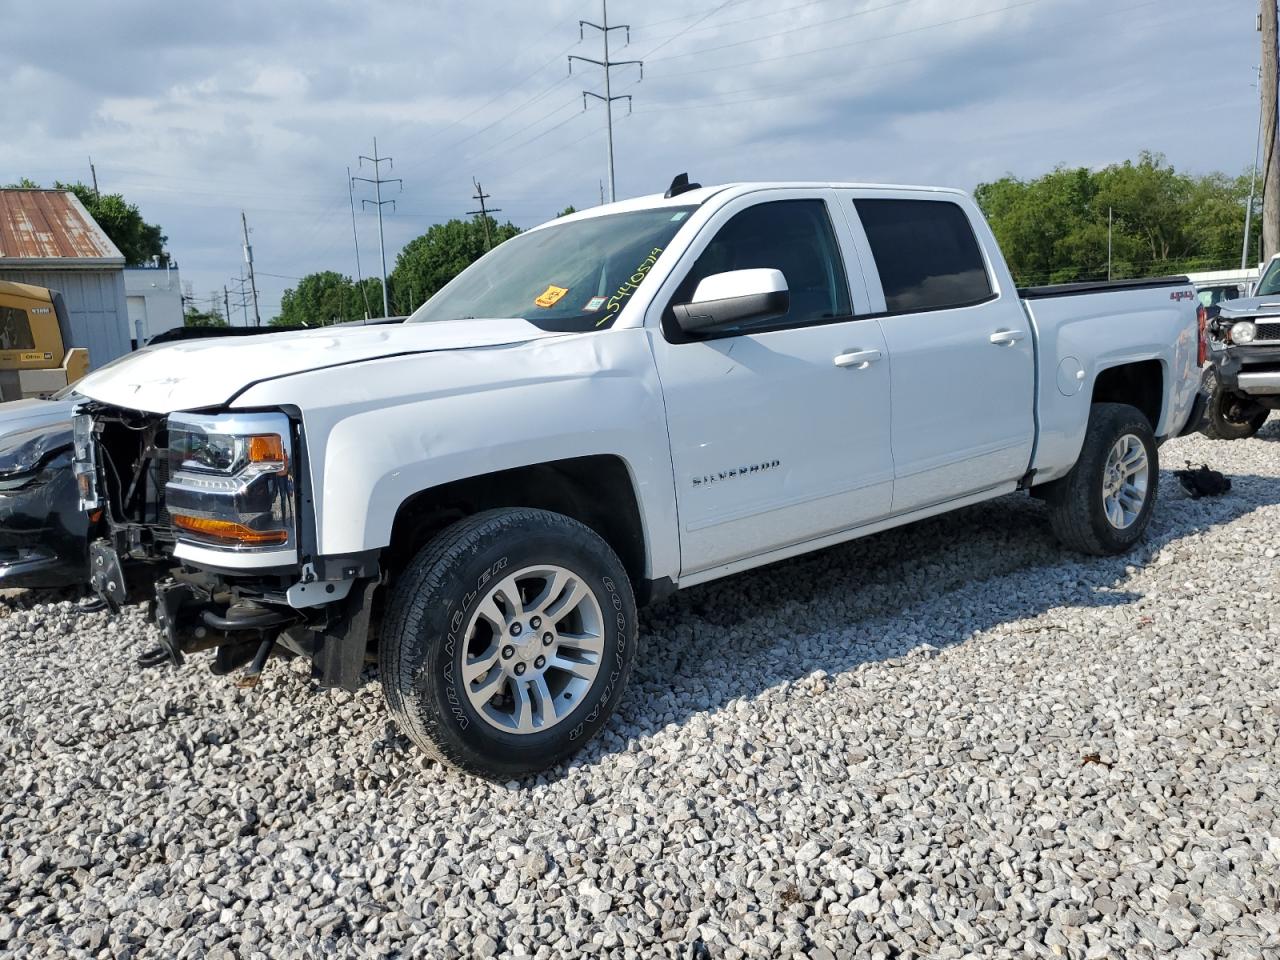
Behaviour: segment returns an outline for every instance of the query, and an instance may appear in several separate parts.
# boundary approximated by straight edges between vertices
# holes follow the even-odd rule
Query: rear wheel
[[[1206,409],[1205,419],[1200,431],[1206,438],[1218,440],[1236,440],[1252,438],[1268,420],[1270,410],[1259,407],[1246,397],[1225,390],[1219,385],[1215,384]]]
[[[606,723],[620,699],[636,653],[635,602],[626,573],[612,549],[589,528],[563,515],[526,508],[485,512],[448,528],[426,545],[401,576],[390,599],[379,650],[380,672],[388,706],[406,736],[438,758],[467,771],[498,780],[518,778],[547,768],[577,750]]]
[[[1111,555],[1127,552],[1142,538],[1150,519],[1158,489],[1158,452],[1150,423],[1141,411],[1126,404],[1101,403],[1092,405],[1087,430],[1080,456],[1070,474],[1051,485],[1046,493],[1052,530],[1061,542],[1070,549],[1094,555]]]

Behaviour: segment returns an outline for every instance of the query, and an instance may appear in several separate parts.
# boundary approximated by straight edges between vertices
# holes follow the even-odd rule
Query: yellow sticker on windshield
[[[535,304],[540,307],[548,308],[553,306],[569,292],[568,288],[565,288],[553,285],[548,285],[547,289],[534,300]]]

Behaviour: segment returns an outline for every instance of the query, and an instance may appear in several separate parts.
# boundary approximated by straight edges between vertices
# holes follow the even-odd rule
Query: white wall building
[[[158,334],[183,325],[184,319],[182,295],[177,267],[162,266],[126,267],[124,275],[130,335],[136,346],[141,347]]]

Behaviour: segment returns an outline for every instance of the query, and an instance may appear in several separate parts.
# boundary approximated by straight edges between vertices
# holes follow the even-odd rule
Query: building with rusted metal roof
[[[73,345],[89,349],[91,365],[96,367],[128,352],[132,348],[125,289],[125,258],[73,193],[63,190],[46,189],[0,188],[0,279],[47,287],[62,293],[69,314]]]

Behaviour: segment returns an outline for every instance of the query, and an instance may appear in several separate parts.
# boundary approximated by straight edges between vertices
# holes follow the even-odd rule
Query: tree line
[[[1176,171],[1161,154],[1143,152],[1137,159],[1097,169],[1060,167],[1029,181],[1010,176],[977,186],[973,194],[989,221],[1017,283],[1029,285],[1155,276],[1240,267],[1251,172],[1234,178],[1221,173],[1190,175]],[[1250,262],[1260,261],[1261,198],[1255,198],[1251,229]]]

